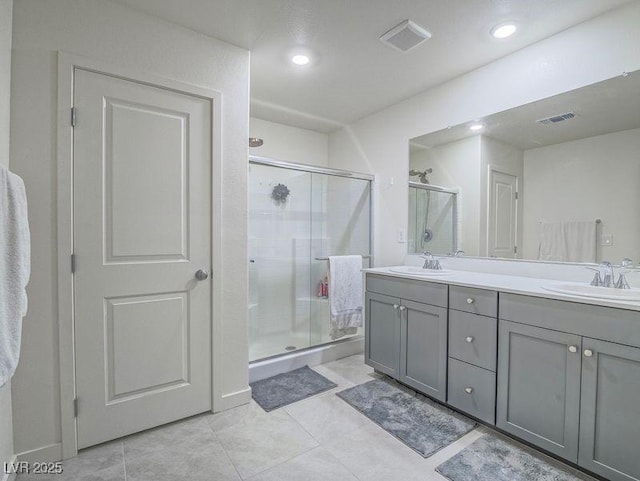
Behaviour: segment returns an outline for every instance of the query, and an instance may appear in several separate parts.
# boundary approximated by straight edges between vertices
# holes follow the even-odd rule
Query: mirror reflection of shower
[[[457,190],[418,182],[409,182],[409,219],[408,246],[410,254],[427,251],[440,253],[453,252],[457,249]]]
[[[420,182],[420,183],[425,184],[431,184],[430,183],[427,177],[427,174],[431,174],[433,170],[432,168],[429,168],[423,171],[420,171],[412,169],[409,172],[409,176],[412,177],[418,177]]]

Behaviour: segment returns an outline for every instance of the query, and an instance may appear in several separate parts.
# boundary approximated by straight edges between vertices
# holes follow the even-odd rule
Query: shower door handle
[[[199,269],[195,274],[195,278],[199,281],[203,281],[207,279],[208,279],[209,275],[207,271],[203,269]]]

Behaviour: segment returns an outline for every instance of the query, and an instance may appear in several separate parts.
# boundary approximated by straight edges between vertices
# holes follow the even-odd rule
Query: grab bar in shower
[[[320,261],[328,261],[329,259],[329,257],[315,257],[315,260]],[[370,255],[362,255],[361,257],[364,259],[371,259],[372,256]]]

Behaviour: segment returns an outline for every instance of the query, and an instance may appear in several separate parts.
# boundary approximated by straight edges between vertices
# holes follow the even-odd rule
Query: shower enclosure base
[[[277,374],[288,372],[306,365],[310,367],[364,352],[364,337],[359,336],[315,347],[250,363],[249,368],[249,373],[250,383],[273,376]]]

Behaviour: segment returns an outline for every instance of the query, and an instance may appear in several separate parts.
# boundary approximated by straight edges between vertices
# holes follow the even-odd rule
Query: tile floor
[[[337,384],[337,388],[266,414],[255,402],[222,413],[201,415],[82,451],[77,457],[64,462],[64,474],[55,476],[20,475],[17,481],[64,481],[71,480],[94,481],[216,481],[239,480],[262,481],[378,481],[442,481],[446,479],[434,471],[437,466],[480,437],[486,428],[479,427],[426,460],[333,394],[337,391],[365,382],[377,375],[364,364],[362,355],[357,355],[313,368]]]

